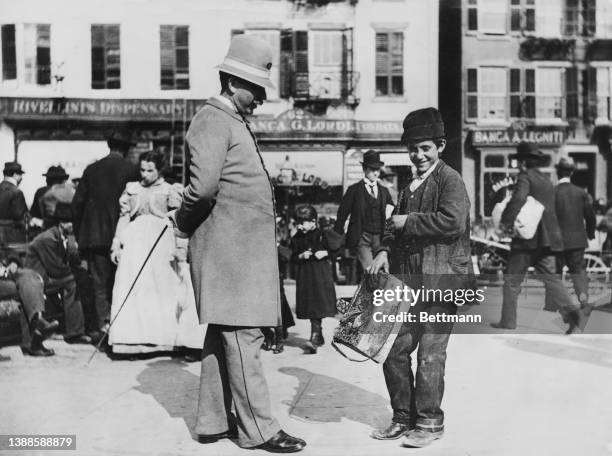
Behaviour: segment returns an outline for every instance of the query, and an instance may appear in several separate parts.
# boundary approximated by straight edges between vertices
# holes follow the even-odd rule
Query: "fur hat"
[[[405,118],[403,122],[403,132],[401,142],[404,144],[409,141],[419,141],[440,139],[445,137],[445,128],[443,119],[439,111],[432,107],[411,111]]]

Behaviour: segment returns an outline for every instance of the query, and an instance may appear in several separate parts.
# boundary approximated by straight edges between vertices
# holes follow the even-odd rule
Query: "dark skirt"
[[[331,264],[330,260],[310,260],[298,264],[296,274],[296,314],[298,319],[316,319],[335,316],[336,312],[336,296],[332,273]]]

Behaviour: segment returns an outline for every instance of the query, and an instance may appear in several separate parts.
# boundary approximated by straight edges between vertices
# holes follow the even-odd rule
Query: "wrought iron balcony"
[[[293,88],[292,95],[295,100],[300,100],[341,101],[351,105],[357,104],[356,92],[358,80],[358,72],[315,70],[308,72],[298,72],[293,75],[292,88]]]

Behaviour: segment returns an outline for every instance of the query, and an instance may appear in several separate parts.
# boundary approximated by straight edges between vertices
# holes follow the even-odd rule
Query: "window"
[[[189,75],[189,30],[188,26],[160,25],[160,85],[162,90],[186,90],[190,88]]]
[[[510,0],[510,30],[514,32],[519,32],[524,31],[531,32],[535,31],[536,20],[535,17],[535,0]],[[559,0],[552,0],[557,1]]]
[[[597,37],[606,38],[612,38],[612,0],[595,0],[596,8],[596,33]]]
[[[562,3],[565,4],[567,0],[536,0],[536,27],[535,29],[538,35],[544,37],[558,37],[563,32],[561,27],[563,16],[563,8]],[[531,0],[531,7],[533,8],[533,0]]]
[[[568,36],[575,36],[580,35],[580,19],[581,13],[579,0],[566,0],[562,27],[562,31],[563,35]]]
[[[511,68],[510,73],[510,118],[534,118],[535,114],[535,70],[531,69],[527,69],[523,70],[518,68]]]
[[[403,96],[404,91],[403,84],[403,32],[380,32],[376,34],[376,96]]]
[[[28,84],[49,85],[51,81],[50,40],[50,25],[46,24],[24,24],[24,52],[25,74],[25,82]]]
[[[562,69],[556,68],[538,68],[536,72],[536,117],[540,119],[564,119],[563,80],[564,74]]]
[[[478,69],[468,69],[467,100],[467,117],[472,119],[489,120],[495,120],[506,119],[507,79],[507,72],[506,68],[482,67]]]
[[[309,72],[310,76],[310,93],[311,97],[323,99],[340,99],[341,95],[343,74],[342,70],[343,60],[343,38],[342,31],[338,30],[315,30],[310,32],[309,38],[310,42],[309,48],[310,52],[309,58],[310,64]]]
[[[16,53],[15,26],[14,24],[6,24],[1,26],[1,39],[2,61],[2,80],[16,80],[17,76]]]
[[[606,120],[612,119],[611,103],[612,85],[611,69],[606,67],[607,68],[596,68],[596,84],[597,106],[597,118],[600,119]]]
[[[266,89],[267,97],[269,99],[279,99],[279,78],[280,70],[279,72],[280,52],[280,30],[260,30],[250,29],[245,31],[245,33],[256,36],[267,43],[271,48],[273,53],[272,56],[272,66],[270,70],[270,74],[271,80],[275,86],[275,89]]]
[[[486,0],[486,6],[482,5],[478,10],[478,18],[477,20],[480,32],[488,34],[506,34],[507,28],[508,0]]]
[[[92,89],[119,89],[121,85],[120,80],[120,29],[119,25],[91,25],[92,55]]]

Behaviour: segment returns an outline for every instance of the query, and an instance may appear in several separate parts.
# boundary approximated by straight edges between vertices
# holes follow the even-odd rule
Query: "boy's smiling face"
[[[439,159],[440,155],[444,149],[446,144],[447,143],[443,140],[437,142],[441,143],[439,147],[433,140],[425,140],[421,141],[409,141],[407,147],[410,157],[410,159],[417,169],[418,174],[423,174]]]

